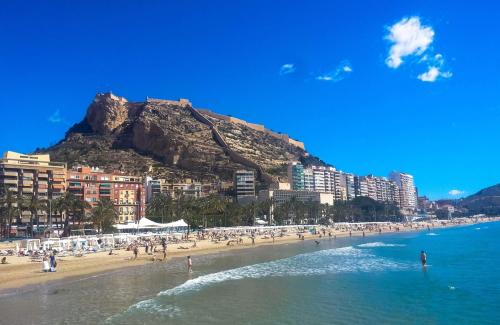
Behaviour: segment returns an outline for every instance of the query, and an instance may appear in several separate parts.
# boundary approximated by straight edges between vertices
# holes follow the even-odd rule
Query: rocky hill
[[[457,205],[461,208],[465,209],[469,214],[481,214],[481,213],[493,215],[500,215],[500,184],[499,184],[486,188],[472,195],[462,199],[457,202]]]
[[[69,129],[64,139],[52,147],[38,150],[38,152],[49,152],[54,161],[65,161],[70,165],[79,163],[140,174],[146,173],[171,179],[180,179],[189,177],[203,181],[221,180],[230,181],[236,169],[252,169],[257,172],[259,181],[263,184],[279,179],[286,180],[286,163],[295,160],[300,160],[321,165],[325,164],[306,152],[303,144],[284,135],[272,132],[260,125],[250,123],[234,118],[217,114],[207,110],[195,109],[188,100],[177,101],[154,99],[148,99],[144,102],[129,102],[124,98],[108,93],[97,95],[91,103],[83,120]]]

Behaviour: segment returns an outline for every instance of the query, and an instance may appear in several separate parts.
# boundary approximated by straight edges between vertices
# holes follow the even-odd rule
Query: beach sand
[[[114,255],[108,255],[108,252],[90,253],[80,257],[70,256],[57,259],[58,263],[57,272],[49,273],[42,272],[42,262],[32,262],[30,257],[7,256],[7,264],[0,264],[0,292],[12,290],[34,285],[43,284],[70,278],[80,278],[126,267],[141,265],[153,262],[153,256],[145,254],[144,247],[140,247],[139,256],[136,260],[132,259],[133,255],[132,251],[120,250],[113,250]],[[221,251],[256,247],[264,245],[274,245],[299,241],[297,234],[291,233],[283,237],[276,237],[274,244],[272,238],[256,237],[254,246],[249,237],[244,237],[242,244],[227,245],[227,240],[215,243],[207,239],[195,242],[198,247],[194,248],[189,244],[168,244],[167,261],[176,257],[193,256]],[[421,231],[426,230],[428,225],[432,228],[459,226],[473,223],[471,219],[471,222],[458,224],[453,223],[443,224],[437,222],[431,223],[419,223],[419,228],[401,224],[392,224],[391,230],[387,227],[382,228],[382,233],[395,232],[395,228],[399,227],[401,231]],[[336,237],[349,237],[349,231],[332,231]],[[15,243],[1,243],[0,249],[15,248]],[[319,235],[313,235],[309,233],[304,233],[305,240],[318,239]],[[500,218],[492,219],[478,219],[478,223],[500,220]],[[353,231],[351,236],[362,236],[363,231]],[[376,235],[379,232],[365,232],[365,236]],[[163,253],[159,252],[155,256],[160,259]],[[179,249],[180,246],[189,247],[189,249]],[[165,263],[164,261],[157,261],[153,263]],[[325,227],[318,226],[317,230]],[[328,238],[328,229],[327,234],[324,238]],[[194,235],[189,238],[195,239]]]

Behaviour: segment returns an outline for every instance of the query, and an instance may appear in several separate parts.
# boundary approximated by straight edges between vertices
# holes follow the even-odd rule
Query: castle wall
[[[296,140],[291,139],[287,134],[280,134],[267,129],[266,129],[264,125],[251,123],[238,118],[228,116],[215,113],[207,109],[196,109],[201,113],[214,118],[226,121],[227,122],[243,125],[251,129],[261,132],[263,132],[271,136],[282,140],[292,145],[305,150],[304,143]]]

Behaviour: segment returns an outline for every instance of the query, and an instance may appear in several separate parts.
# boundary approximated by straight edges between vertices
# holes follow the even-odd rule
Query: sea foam
[[[357,245],[359,247],[366,248],[385,247],[403,247],[407,245],[401,244],[391,244],[380,242],[370,242],[372,243],[368,243]]]
[[[200,290],[205,287],[233,280],[250,279],[269,277],[308,276],[355,272],[372,272],[390,270],[398,270],[407,269],[407,265],[376,256],[369,253],[366,251],[349,246],[347,247],[324,250],[298,255],[291,257],[274,261],[256,264],[204,275],[190,280],[178,286],[159,293],[160,296],[173,296]]]
[[[161,292],[155,297],[141,301],[131,306],[123,313],[109,318],[106,322],[113,323],[129,313],[139,311],[153,315],[162,314],[172,317],[181,313],[180,307],[166,303],[164,298],[182,295],[199,291],[205,288],[229,281],[235,281],[245,279],[255,279],[269,277],[317,276],[329,274],[360,272],[372,272],[392,270],[404,270],[411,267],[407,264],[397,262],[371,254],[369,250],[348,246],[346,247],[323,250],[301,254],[287,258],[251,265],[236,268],[208,274],[189,280],[173,288]]]

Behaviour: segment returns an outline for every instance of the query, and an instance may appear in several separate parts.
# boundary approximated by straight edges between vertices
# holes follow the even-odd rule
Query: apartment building
[[[351,200],[355,198],[356,197],[355,190],[355,177],[353,174],[347,173],[345,174],[346,186],[346,190],[347,200]]]
[[[146,202],[149,203],[154,194],[160,193],[164,193],[169,194],[172,198],[176,199],[180,196],[184,196],[196,198],[199,198],[207,195],[213,191],[211,184],[203,184],[200,182],[187,178],[182,181],[177,182],[165,179],[154,179],[150,177],[146,177],[146,181],[145,186],[147,195],[146,196]]]
[[[106,172],[96,167],[82,166],[75,166],[67,172],[67,187],[69,192],[86,201],[92,206],[96,206],[98,201],[108,199],[112,201],[118,213],[118,222],[136,221],[145,216],[145,201],[146,195],[143,182],[142,177],[129,175],[119,172]]]
[[[305,190],[305,186],[304,171],[303,165],[299,162],[294,162],[288,165],[288,181],[289,179],[291,189],[296,190]]]
[[[8,190],[14,193],[18,197],[23,196],[27,201],[34,197],[41,201],[53,200],[62,196],[66,190],[66,163],[52,162],[48,154],[36,155],[27,155],[9,151],[3,154],[3,158],[0,162],[0,191]],[[47,211],[39,211],[38,215],[40,224],[47,223]],[[31,211],[23,211],[21,219],[22,224],[30,221]]]
[[[252,170],[237,170],[234,175],[234,188],[236,196],[237,201],[241,203],[246,203],[255,200],[256,196],[255,181],[255,172]]]
[[[414,184],[414,179],[412,175],[395,171],[390,173],[389,179],[395,182],[399,189],[400,201],[400,206],[404,213],[411,214],[415,212],[417,207],[417,193],[416,188]]]
[[[357,197],[360,196],[368,197],[376,201],[382,202],[386,202],[395,204],[396,206],[400,206],[399,189],[396,183],[384,177],[379,177],[371,175],[365,176],[354,176],[355,190],[355,194]]]
[[[312,169],[308,168],[306,169],[304,169],[304,190],[307,191],[314,191],[315,188],[314,183],[314,177]]]

